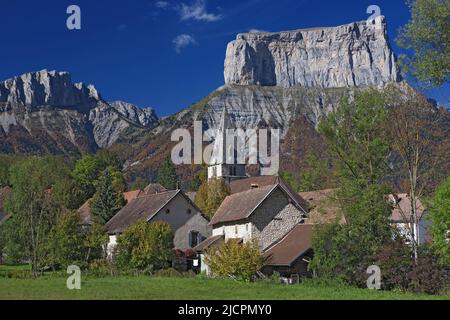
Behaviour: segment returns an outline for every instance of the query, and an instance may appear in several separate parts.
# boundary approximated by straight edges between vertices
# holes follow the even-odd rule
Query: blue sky
[[[171,114],[197,101],[223,84],[223,68],[226,46],[240,32],[246,32],[253,29],[268,31],[288,30],[308,27],[331,26],[367,19],[366,9],[370,5],[379,5],[381,13],[387,17],[391,42],[397,54],[401,52],[394,43],[397,29],[408,21],[409,13],[404,0],[250,0],[246,1],[232,0],[185,0],[181,1],[133,0],[124,1],[90,0],[60,0],[20,1],[0,0],[0,15],[2,22],[2,38],[0,50],[0,79],[6,79],[26,72],[40,70],[45,68],[71,72],[74,81],[94,84],[106,100],[123,100],[142,106],[153,106],[162,117]],[[82,30],[70,31],[66,28],[66,8],[72,4],[80,5],[82,16]],[[443,88],[426,93],[442,103],[448,102],[450,95],[450,85]]]

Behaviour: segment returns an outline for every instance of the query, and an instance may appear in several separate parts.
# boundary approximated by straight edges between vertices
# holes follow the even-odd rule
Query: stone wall
[[[250,219],[252,223],[252,231],[251,231],[253,239],[257,240],[262,251],[270,245],[284,237],[292,228],[303,220],[302,212],[289,202],[288,198],[281,190],[277,189],[271,195],[253,214]]]

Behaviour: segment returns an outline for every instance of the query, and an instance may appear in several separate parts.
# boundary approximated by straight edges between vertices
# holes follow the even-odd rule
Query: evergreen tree
[[[125,203],[124,199],[121,192],[115,191],[113,185],[113,181],[110,170],[105,170],[96,183],[96,187],[97,191],[92,199],[90,203],[91,213],[94,219],[100,223],[103,224],[110,220],[114,215]]]
[[[173,190],[177,189],[178,185],[178,178],[177,176],[175,167],[170,157],[167,157],[163,162],[160,167],[158,173],[158,183],[165,187],[166,189]]]

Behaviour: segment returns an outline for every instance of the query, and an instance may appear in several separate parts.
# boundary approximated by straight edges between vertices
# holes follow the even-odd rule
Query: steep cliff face
[[[15,153],[49,153],[88,152],[107,147],[116,141],[124,131],[131,127],[142,128],[151,128],[158,124],[158,118],[155,112],[149,108],[143,110],[131,104],[121,102],[110,104],[102,99],[95,86],[79,83],[73,84],[70,73],[43,70],[35,73],[28,73],[0,83],[0,152]]]
[[[86,112],[90,110],[101,98],[95,87],[91,85],[87,86],[82,83],[73,84],[69,73],[65,72],[60,72],[44,70],[34,73],[28,73],[0,83],[0,111],[5,111],[9,110],[22,111],[26,109],[33,112],[43,106],[55,106],[69,108],[76,108],[77,111]]]
[[[219,127],[223,108],[227,108],[230,125],[237,128],[247,129],[260,128],[276,128],[281,130],[282,137],[281,152],[281,169],[297,173],[301,170],[306,154],[311,151],[320,152],[324,147],[323,139],[316,130],[319,120],[336,109],[344,96],[352,96],[368,87],[382,88],[390,84],[406,90],[407,84],[401,81],[393,53],[388,41],[386,23],[383,16],[376,20],[378,27],[369,25],[365,21],[332,28],[321,28],[273,33],[260,33],[240,34],[227,48],[225,63],[225,84],[196,104],[176,114],[161,121],[160,125],[153,130],[129,135],[130,140],[113,147],[118,153],[126,154],[127,170],[131,180],[139,176],[148,179],[154,179],[160,162],[168,155],[175,144],[170,141],[171,131],[182,127],[192,129],[194,120],[202,120],[204,129]],[[182,178],[189,180],[192,168],[179,167],[179,173]]]
[[[224,73],[226,84],[273,86],[279,86],[287,88],[297,86],[323,88],[377,86],[399,81],[400,77],[393,52],[389,43],[385,18],[381,16],[376,18],[375,25],[368,24],[366,21],[353,23],[337,27],[308,29],[284,32],[270,33],[253,33],[239,34],[236,40],[230,43],[227,48]]]

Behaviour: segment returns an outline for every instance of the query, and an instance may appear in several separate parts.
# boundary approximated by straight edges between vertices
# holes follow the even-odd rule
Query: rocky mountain
[[[223,108],[227,108],[231,125],[242,129],[267,127],[282,129],[281,159],[282,169],[298,173],[305,159],[305,155],[310,151],[320,152],[323,147],[322,137],[315,130],[321,117],[336,109],[344,96],[352,96],[357,92],[369,87],[381,88],[390,85],[406,88],[407,84],[401,81],[395,58],[387,37],[387,27],[384,17],[378,17],[377,26],[369,25],[364,21],[331,28],[319,28],[273,33],[255,33],[241,34],[227,46],[224,72],[225,84],[196,104],[162,121],[158,127],[146,133],[141,132],[128,135],[129,140],[123,140],[112,147],[127,160],[127,169],[131,180],[141,177],[148,179],[155,178],[156,169],[161,160],[169,154],[174,143],[170,142],[170,135],[173,130],[184,127],[192,129],[193,120],[202,120],[204,129],[218,127]],[[193,168],[181,167],[178,172],[185,179],[189,179]]]
[[[104,100],[94,86],[81,83],[73,83],[69,73],[43,70],[35,73],[28,73],[0,83],[0,153],[27,153],[36,154],[53,153],[92,152],[99,148],[108,147],[116,141],[120,135],[131,128],[151,128],[158,124],[158,117],[152,108],[141,109],[131,104],[122,102],[109,103]]]
[[[322,88],[376,86],[392,82],[397,82],[400,78],[394,55],[389,43],[385,18],[380,16],[375,19],[375,24],[370,24],[366,21],[353,23],[337,27],[308,29],[273,33],[252,33],[240,34],[227,47],[224,73],[226,84],[273,86],[279,86],[287,88],[296,86]]]

